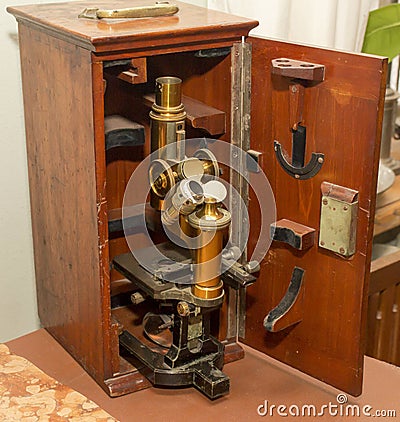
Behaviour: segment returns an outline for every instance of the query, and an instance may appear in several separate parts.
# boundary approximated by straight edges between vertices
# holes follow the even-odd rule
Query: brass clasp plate
[[[322,195],[319,246],[346,257],[354,255],[356,248],[357,214],[358,214],[358,192],[351,189],[325,182],[321,185]]]

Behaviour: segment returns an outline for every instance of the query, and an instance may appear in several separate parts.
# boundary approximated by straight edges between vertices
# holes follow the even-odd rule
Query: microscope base
[[[209,398],[214,399],[223,396],[229,392],[230,380],[220,369],[223,365],[224,355],[223,345],[215,339],[211,337],[210,338],[216,348],[216,352],[201,356],[188,363],[172,368],[168,367],[165,363],[164,359],[164,355],[153,351],[134,336],[124,329],[119,338],[121,345],[141,362],[143,366],[140,370],[145,377],[155,386],[178,387],[194,386]]]

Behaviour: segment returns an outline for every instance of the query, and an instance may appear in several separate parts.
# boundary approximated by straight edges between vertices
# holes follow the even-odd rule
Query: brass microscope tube
[[[210,299],[218,297],[222,294],[223,284],[220,278],[222,250],[227,237],[231,216],[229,212],[219,207],[215,199],[210,198],[206,198],[203,206],[199,212],[191,214],[187,219],[194,232],[194,236],[197,236],[197,243],[198,247],[194,251],[194,256],[193,263],[195,264],[194,279],[194,283],[192,287],[192,293],[197,297],[205,299]]]
[[[185,123],[186,113],[181,102],[181,86],[182,82],[180,78],[169,76],[156,78],[155,101],[150,112],[151,145],[151,149],[154,159],[158,159],[165,160],[165,165],[169,167],[184,159],[185,153],[180,141],[185,138]],[[152,184],[150,196],[150,202],[153,208],[157,210],[162,211],[165,194],[165,187],[175,185],[175,177],[171,170],[163,172]],[[159,149],[168,146],[160,151]]]
[[[175,143],[184,137],[185,123],[186,113],[183,105],[181,102],[181,86],[182,82],[180,78],[169,76],[164,76],[156,79],[155,101],[150,112],[151,126],[151,153],[167,145]],[[174,147],[169,148],[156,158],[168,159],[180,161],[184,158],[184,152],[179,150],[179,144]]]

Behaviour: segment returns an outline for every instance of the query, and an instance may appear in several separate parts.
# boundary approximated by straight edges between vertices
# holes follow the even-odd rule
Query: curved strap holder
[[[313,152],[310,160],[306,166],[297,167],[289,163],[285,157],[288,154],[282,150],[282,146],[279,142],[275,140],[274,145],[275,154],[278,161],[282,168],[291,176],[297,179],[303,180],[308,179],[316,175],[320,170],[324,161],[324,153],[315,153]]]
[[[303,316],[303,304],[304,288],[302,288],[305,271],[299,267],[295,267],[293,271],[289,286],[284,296],[278,305],[268,313],[263,322],[264,328],[269,332],[278,332],[301,321]]]
[[[274,140],[274,148],[277,159],[284,171],[294,178],[302,180],[311,178],[317,174],[321,168],[324,161],[324,154],[313,152],[310,161],[305,166],[306,134],[306,129],[303,118],[304,99],[306,87],[312,84],[323,82],[325,75],[325,67],[324,65],[285,58],[278,58],[271,61],[271,70],[272,74],[289,79],[289,109],[290,129],[292,133],[292,158],[291,162],[288,161],[287,154],[278,141]]]

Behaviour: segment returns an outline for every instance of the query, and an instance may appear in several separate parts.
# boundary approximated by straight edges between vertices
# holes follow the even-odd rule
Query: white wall
[[[29,197],[23,115],[23,110],[18,46],[17,41],[17,27],[14,17],[6,12],[5,7],[27,3],[45,3],[51,1],[25,0],[0,0],[0,53],[1,61],[0,72],[0,126],[1,130],[0,157],[0,336],[0,342],[10,340],[39,328],[39,322],[37,314],[32,239],[30,217]],[[206,6],[207,0],[187,0],[186,2],[202,6]],[[53,2],[62,0],[50,0]]]
[[[16,0],[1,0],[0,19],[0,55],[2,62],[0,69],[0,122],[1,126],[0,181],[0,322],[0,341],[5,341],[31,331],[38,327],[38,321],[36,308],[32,242],[29,205],[29,198],[23,116],[20,72],[15,19],[5,11],[5,6],[19,4]]]
[[[251,34],[255,34],[271,38],[312,45],[351,51],[360,51],[368,18],[369,10],[378,7],[378,0],[249,0],[208,0],[208,7],[259,20],[259,26],[254,29]]]

